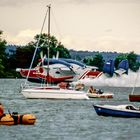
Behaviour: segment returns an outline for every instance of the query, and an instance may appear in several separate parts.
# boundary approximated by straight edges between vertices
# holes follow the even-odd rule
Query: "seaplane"
[[[21,76],[25,78],[28,77],[28,81],[32,82],[36,82],[38,83],[43,82],[54,83],[67,82],[71,82],[77,80],[83,79],[86,77],[94,78],[99,77],[102,73],[103,72],[99,71],[97,67],[93,67],[89,66],[86,65],[81,62],[71,59],[57,58],[59,59],[54,58],[50,58],[49,60],[46,58],[42,58],[44,59],[40,59],[40,61],[35,68],[30,69],[26,69],[18,68],[15,70],[18,72],[20,72]]]
[[[54,83],[67,82],[71,82],[82,79],[87,78],[97,78],[104,74],[111,77],[115,74],[115,75],[120,76],[124,74],[128,74],[129,65],[128,60],[122,60],[119,64],[117,69],[115,69],[114,62],[114,60],[110,60],[105,63],[103,67],[103,71],[102,72],[97,69],[99,68],[92,66],[88,66],[83,63],[76,60],[63,58],[51,58],[50,57],[49,62],[47,58],[41,58],[39,61],[39,62],[35,68],[31,69],[27,69],[17,68],[16,71],[20,73],[22,77],[28,77],[28,81],[33,82],[41,83],[42,82]]]

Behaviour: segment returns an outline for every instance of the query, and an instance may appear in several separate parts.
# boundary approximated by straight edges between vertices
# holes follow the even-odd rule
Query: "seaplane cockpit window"
[[[59,74],[60,74],[60,71],[57,71],[54,73]]]

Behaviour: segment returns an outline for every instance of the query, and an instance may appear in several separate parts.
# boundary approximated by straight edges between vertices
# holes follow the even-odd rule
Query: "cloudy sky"
[[[22,45],[26,44],[30,41],[32,41],[34,36],[40,32],[46,10],[46,5],[51,4],[51,34],[56,36],[68,49],[84,50],[93,51],[105,51],[128,52],[133,51],[138,54],[140,54],[140,0],[0,0],[0,17],[1,21],[0,24],[0,28],[4,33],[3,37],[6,39],[9,44],[13,44]],[[46,24],[44,32],[47,32],[47,26]]]

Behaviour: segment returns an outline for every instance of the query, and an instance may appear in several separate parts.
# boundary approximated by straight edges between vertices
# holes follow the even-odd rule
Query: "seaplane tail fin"
[[[107,74],[111,76],[113,76],[114,70],[114,60],[110,60],[106,62],[103,67],[103,73]]]
[[[126,59],[124,60],[123,60],[119,63],[118,68],[115,72],[116,74],[120,75],[124,74],[128,74],[129,64],[127,59]]]

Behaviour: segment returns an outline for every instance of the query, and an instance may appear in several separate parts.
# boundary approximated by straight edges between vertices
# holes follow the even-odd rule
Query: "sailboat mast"
[[[52,6],[48,5],[48,35],[50,38],[50,11],[51,7]]]
[[[49,81],[49,59],[50,45],[50,12],[51,6],[50,5],[46,6],[48,7],[48,53],[47,51],[48,55],[48,61],[47,66],[48,64],[47,68],[48,66],[47,74],[47,78],[48,76],[47,81]]]

